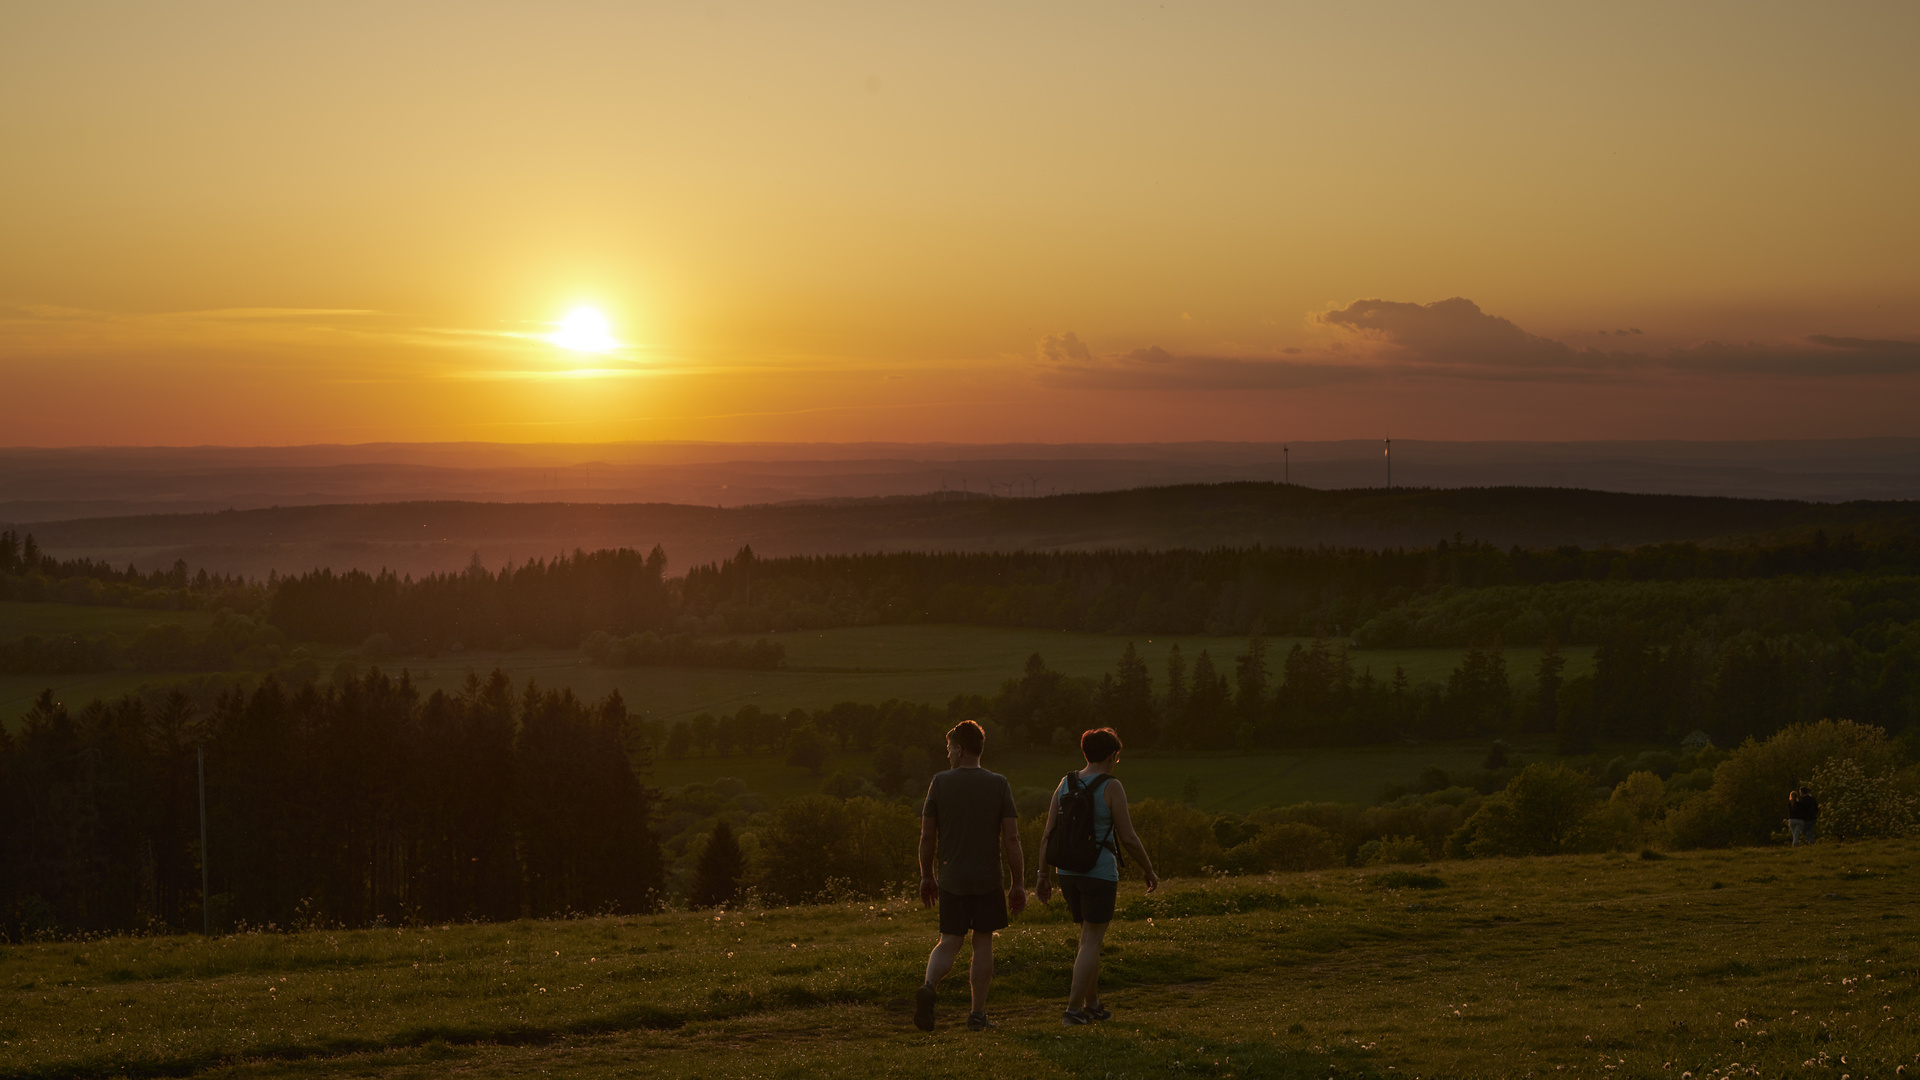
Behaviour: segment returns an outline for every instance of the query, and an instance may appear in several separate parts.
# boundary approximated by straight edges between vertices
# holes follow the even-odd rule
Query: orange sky
[[[671,439],[1054,441],[1395,437],[1453,438],[1768,437],[1920,433],[1920,7],[1906,1],[1848,4],[1132,4],[1078,4],[11,4],[0,9],[0,445]],[[605,354],[569,352],[544,340],[565,313],[586,304],[605,312],[622,347]]]

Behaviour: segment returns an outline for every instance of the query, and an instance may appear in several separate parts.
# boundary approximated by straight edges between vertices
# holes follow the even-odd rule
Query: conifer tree
[[[1113,693],[1113,723],[1126,739],[1135,740],[1142,746],[1156,745],[1160,738],[1155,721],[1151,678],[1147,664],[1137,653],[1134,643],[1129,640],[1118,662]]]
[[[1185,717],[1187,705],[1187,667],[1179,645],[1175,643],[1170,649],[1167,662],[1167,692],[1163,703],[1162,714],[1169,726],[1176,724]]]
[[[1564,679],[1565,658],[1560,653],[1556,637],[1549,632],[1537,667],[1530,730],[1542,732],[1552,732],[1558,729],[1558,698]]]
[[[721,818],[710,835],[697,863],[689,901],[697,907],[714,907],[733,902],[737,898],[743,869],[743,854],[729,822]]]

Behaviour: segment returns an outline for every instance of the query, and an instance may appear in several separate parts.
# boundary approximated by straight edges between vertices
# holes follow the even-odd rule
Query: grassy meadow
[[[49,637],[71,634],[93,635],[110,634],[129,639],[151,625],[177,623],[194,632],[204,632],[212,623],[212,613],[191,610],[177,611],[12,601],[0,601],[0,640],[17,640],[26,636]],[[118,697],[164,677],[153,673],[122,670],[109,672],[48,675],[0,674],[0,723],[11,724],[26,712],[43,689],[53,689],[60,700],[74,705],[100,697]]]
[[[1052,669],[1096,679],[1113,670],[1129,639],[1150,665],[1157,686],[1163,683],[1167,654],[1176,642],[1189,662],[1204,649],[1231,671],[1231,657],[1246,650],[1245,637],[1125,637],[1102,634],[947,625],[904,625],[829,629],[763,635],[785,646],[787,668],[767,671],[655,667],[611,668],[592,665],[576,650],[475,651],[401,660],[424,688],[458,686],[469,669],[484,672],[498,665],[519,681],[532,677],[544,687],[567,687],[594,699],[617,687],[631,708],[645,711],[650,719],[674,722],[704,712],[727,713],[749,703],[768,711],[825,708],[842,701],[879,702],[891,699],[942,704],[960,694],[993,694],[1006,679],[1019,677],[1029,656],[1038,652]],[[1353,650],[1354,668],[1388,680],[1400,664],[1413,682],[1444,682],[1466,653],[1464,648]],[[1507,649],[1510,678],[1518,691],[1531,686],[1540,649]],[[1591,670],[1593,647],[1565,648],[1568,677]],[[1277,673],[1291,644],[1311,639],[1269,638],[1269,667]]]
[[[469,670],[485,672],[499,665],[520,684],[531,678],[544,688],[569,687],[591,700],[617,688],[633,709],[669,723],[705,711],[728,712],[750,703],[767,710],[825,707],[846,700],[877,702],[892,698],[943,703],[959,693],[991,694],[1037,651],[1056,669],[1095,678],[1110,670],[1128,639],[1098,634],[954,626],[889,626],[770,634],[787,647],[788,669],[776,671],[597,667],[573,650],[468,651],[398,659],[424,691],[457,689]],[[1477,767],[1486,747],[1472,746],[1369,747],[1261,755],[1132,754],[1123,771],[1134,797],[1183,798],[1193,784],[1196,805],[1215,814],[1304,801],[1371,802],[1386,783],[1409,781],[1430,764],[1454,771]],[[199,632],[211,621],[209,614],[0,601],[0,638],[77,632],[132,635],[154,623],[177,622]],[[820,779],[773,756],[696,756],[681,760],[657,759],[652,780],[662,787],[735,776],[772,802],[819,790]],[[122,671],[63,675],[0,675],[0,720],[15,723],[44,687],[71,706],[168,680],[164,673]],[[1457,648],[1354,651],[1354,666],[1387,676],[1400,664],[1415,682],[1444,680],[1465,652]],[[1021,787],[1050,787],[1077,758],[1040,750],[990,754],[990,765]],[[1191,659],[1204,649],[1223,659],[1245,649],[1244,638],[1159,637],[1132,639],[1159,674],[1174,643]],[[1508,650],[1509,669],[1517,689],[1529,685],[1538,649]],[[834,754],[822,772],[871,773],[871,754]],[[1567,649],[1569,675],[1590,669],[1592,648]],[[349,654],[344,650],[314,650],[323,673]],[[1272,663],[1277,668],[1295,639],[1271,639]]]
[[[1103,993],[1115,1019],[1087,1029],[1059,1025],[1074,937],[1059,904],[1021,915],[997,945],[992,1033],[967,1033],[962,977],[949,978],[933,1035],[912,1029],[908,1002],[936,930],[916,900],[504,924],[88,940],[0,947],[0,1074],[17,1077],[176,1075],[231,1077],[622,1075],[699,1078],[835,1076],[1093,1078],[1175,1075],[1271,1077],[1772,1076],[1892,1077],[1920,1069],[1914,841],[1678,854],[1667,858],[1573,856],[1171,883],[1154,898],[1127,884],[1110,938]]]
[[[1425,767],[1436,765],[1453,773],[1479,768],[1487,752],[1485,743],[1342,748],[1285,753],[1235,754],[1127,752],[1118,771],[1131,797],[1184,801],[1192,783],[1194,805],[1211,813],[1241,813],[1260,807],[1324,801],[1372,803],[1387,783],[1411,783]],[[781,756],[657,758],[651,782],[663,788],[730,777],[743,780],[749,790],[775,803],[821,790],[822,779],[786,764]],[[1065,772],[1085,764],[1074,750],[997,751],[990,745],[983,764],[1007,776],[1016,790],[1029,787],[1052,788]],[[823,779],[839,769],[862,777],[874,771],[872,754],[834,753],[822,770]]]
[[[788,668],[774,671],[677,668],[605,668],[592,665],[576,650],[469,651],[395,660],[390,666],[407,668],[424,690],[457,688],[469,670],[506,669],[518,683],[531,678],[548,688],[569,687],[592,699],[617,688],[632,707],[653,719],[672,722],[704,712],[731,712],[750,702],[768,711],[826,707],[842,701],[880,702],[890,699],[944,703],[959,694],[992,694],[1004,680],[1019,675],[1028,656],[1038,651],[1054,669],[1096,679],[1113,668],[1128,638],[1103,634],[944,625],[844,628],[765,635],[786,647]],[[177,622],[198,633],[211,622],[210,614],[41,603],[0,602],[0,639],[68,633],[133,635],[152,624]],[[44,687],[70,704],[123,693],[168,678],[164,674],[117,671],[66,675],[0,675],[0,722],[15,722]],[[1400,664],[1415,683],[1444,681],[1465,653],[1464,649],[1354,650],[1353,666],[1385,680]],[[1168,650],[1177,642],[1189,661],[1205,648],[1230,667],[1232,656],[1245,650],[1245,637],[1133,637],[1160,683]],[[1509,672],[1516,689],[1530,687],[1539,649],[1507,649]],[[1592,647],[1565,648],[1568,677],[1591,669]],[[1270,664],[1276,671],[1296,638],[1270,638]],[[351,651],[335,648],[310,648],[325,672]]]

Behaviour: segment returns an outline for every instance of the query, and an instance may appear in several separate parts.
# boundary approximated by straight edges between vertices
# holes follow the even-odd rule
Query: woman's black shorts
[[[1114,917],[1117,894],[1117,882],[1096,878],[1059,874],[1056,878],[1074,923],[1110,923]]]

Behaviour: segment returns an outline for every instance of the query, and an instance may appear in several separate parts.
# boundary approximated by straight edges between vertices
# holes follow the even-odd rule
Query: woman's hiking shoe
[[[1079,1026],[1091,1024],[1095,1019],[1083,1010],[1069,1008],[1063,1014],[1063,1026]]]
[[[934,1006],[937,995],[935,989],[930,985],[923,984],[916,992],[915,1001],[914,1025],[922,1031],[932,1031],[934,1027]]]
[[[990,1020],[984,1012],[973,1012],[968,1015],[967,1026],[969,1031],[982,1031],[997,1028],[997,1024]]]
[[[1083,1006],[1083,1011],[1092,1019],[1096,1021],[1106,1021],[1111,1019],[1113,1013],[1101,1005],[1094,1002]]]

